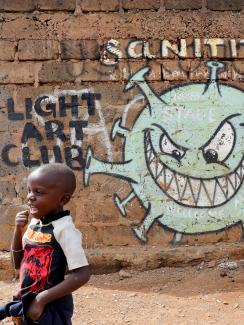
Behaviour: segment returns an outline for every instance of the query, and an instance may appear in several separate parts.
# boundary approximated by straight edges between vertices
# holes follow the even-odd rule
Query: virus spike
[[[135,74],[131,76],[128,82],[125,86],[124,91],[128,91],[129,90],[139,83],[146,81],[144,76],[149,73],[150,69],[149,67],[144,67],[136,72]]]
[[[159,106],[165,105],[166,103],[152,90],[148,84],[146,79],[145,76],[150,71],[150,67],[144,67],[138,71],[133,75],[131,77],[126,85],[124,89],[124,91],[126,91],[130,89],[136,85],[140,88],[143,94],[147,100],[149,105],[150,113],[150,114]]]
[[[131,191],[127,197],[123,200],[121,200],[121,199],[116,193],[114,196],[114,201],[117,208],[118,208],[124,218],[127,214],[126,212],[125,205],[126,205],[132,200],[135,198],[135,195],[133,191]]]
[[[223,62],[209,61],[205,63],[207,64],[206,65],[209,69],[210,67],[210,80],[215,82],[216,81],[218,80],[218,70],[225,68],[225,64]]]
[[[137,238],[145,243],[148,241],[146,240],[148,240],[146,235],[149,230],[153,224],[156,220],[162,217],[162,215],[155,217],[155,215],[154,211],[151,210],[151,206],[150,205],[146,215],[143,220],[143,221],[139,227],[132,227],[132,229],[134,233]]]
[[[131,183],[137,183],[133,176],[133,168],[131,168],[131,161],[127,161],[120,163],[115,163],[105,162],[101,160],[94,158],[93,153],[93,152],[90,146],[89,145],[87,153],[86,160],[86,161],[83,173],[83,182],[86,187],[89,183],[89,179],[92,174],[104,174],[113,176],[121,179]]]
[[[122,119],[121,117],[117,119],[114,123],[112,129],[111,136],[111,138],[113,141],[118,133],[119,136],[126,137],[126,135],[129,131],[128,129],[122,126]]]
[[[222,62],[213,61],[209,61],[204,65],[210,69],[209,80],[209,82],[207,83],[205,88],[203,94],[207,91],[209,92],[211,97],[215,95],[216,97],[216,94],[221,96],[221,94],[218,83],[217,84],[219,72],[220,70],[224,70],[226,66],[226,64]]]

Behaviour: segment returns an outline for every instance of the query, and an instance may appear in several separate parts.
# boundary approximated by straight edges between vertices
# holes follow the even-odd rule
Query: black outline
[[[205,158],[205,154],[204,149],[205,148],[209,145],[216,136],[217,134],[221,129],[225,123],[228,123],[231,127],[234,133],[234,139],[232,147],[230,151],[226,157],[222,160],[221,161],[219,160],[213,163],[221,164],[225,162],[229,157],[233,151],[234,148],[236,143],[236,131],[234,127],[230,121],[228,120],[231,118],[236,116],[240,116],[242,114],[233,114],[222,121],[218,127],[210,138],[204,145],[199,148],[202,151],[203,155],[203,156],[207,163],[209,163]],[[211,163],[213,162],[209,162]]]
[[[226,197],[226,193],[224,193],[218,181],[218,179],[224,177],[228,177],[228,180],[230,174],[233,174],[239,177],[240,181],[240,183],[238,187],[235,186],[235,191],[229,198],[229,199],[222,203],[217,205],[211,206],[196,206],[188,205],[178,201],[167,193],[168,185],[166,190],[163,189],[157,181],[154,176],[149,165],[150,163],[147,158],[146,151],[147,145],[147,141],[148,141],[154,154],[154,156],[158,156],[157,155],[154,149],[151,140],[150,133],[151,132],[147,131],[144,133],[144,152],[146,160],[146,164],[149,171],[152,177],[152,178],[156,184],[166,196],[170,198],[171,200],[180,205],[185,207],[199,209],[213,209],[221,206],[224,205],[232,199],[237,193],[241,187],[243,183],[244,177],[243,179],[243,175],[238,175],[237,171],[241,166],[243,169],[243,164],[244,156],[243,156],[235,170],[231,171],[229,174],[216,177],[210,178],[200,178],[194,177],[177,172],[168,166],[166,165],[160,160],[160,162],[163,166],[163,169],[167,168],[171,171],[173,175],[177,174],[187,178],[187,183],[190,178],[200,181],[200,184],[197,195],[199,196],[199,194],[201,190],[202,182],[215,179],[215,188],[214,193],[215,193],[213,197],[215,198],[216,191],[217,185],[220,187],[225,197]],[[189,181],[190,189],[195,203],[199,202],[198,201],[199,197],[196,198],[194,193],[191,187],[191,183]],[[170,181],[169,185],[170,185],[174,176],[172,176],[172,178]],[[211,199],[210,202],[212,201]]]

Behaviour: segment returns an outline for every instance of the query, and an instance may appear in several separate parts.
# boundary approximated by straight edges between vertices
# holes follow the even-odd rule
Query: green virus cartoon
[[[94,158],[92,148],[88,148],[84,173],[84,185],[88,186],[90,175],[95,174],[105,174],[122,179],[130,184],[131,191],[126,198],[122,199],[115,193],[114,201],[123,216],[126,217],[126,206],[135,196],[146,210],[145,215],[140,225],[133,226],[132,229],[137,238],[143,242],[147,242],[147,233],[155,221],[162,226],[174,231],[174,242],[179,242],[183,234],[195,234],[222,230],[227,227],[240,223],[243,228],[244,214],[244,195],[243,191],[244,157],[244,104],[243,91],[231,85],[218,82],[218,73],[225,70],[225,63],[210,60],[206,64],[209,70],[209,77],[207,82],[199,82],[178,85],[167,90],[159,96],[152,90],[146,78],[149,68],[145,67],[136,72],[129,80],[125,88],[125,92],[137,85],[148,102],[138,115],[131,129],[126,128],[122,122],[122,118],[116,119],[112,129],[111,136],[113,140],[117,134],[124,138],[123,147],[123,162],[107,162]]]

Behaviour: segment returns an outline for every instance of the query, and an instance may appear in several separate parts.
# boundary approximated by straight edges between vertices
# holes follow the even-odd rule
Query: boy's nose
[[[30,200],[31,201],[35,200],[35,195],[31,192],[29,193],[28,193],[27,197],[27,201]]]

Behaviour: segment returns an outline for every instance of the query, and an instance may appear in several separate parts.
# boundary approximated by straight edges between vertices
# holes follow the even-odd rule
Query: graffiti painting
[[[209,70],[209,81],[181,84],[166,90],[159,97],[151,88],[146,76],[149,71],[148,67],[142,68],[133,75],[125,87],[125,92],[136,86],[140,89],[147,103],[137,116],[131,129],[126,128],[122,118],[117,119],[113,125],[111,137],[113,139],[118,135],[124,139],[123,146],[123,161],[118,163],[108,162],[95,158],[91,146],[88,150],[84,171],[84,184],[88,187],[90,175],[99,174],[105,174],[125,180],[131,185],[131,191],[124,200],[115,193],[114,200],[123,217],[126,217],[126,206],[132,199],[137,198],[145,209],[145,215],[140,225],[133,227],[133,231],[137,238],[143,242],[147,242],[147,234],[150,228],[155,222],[175,232],[175,241],[180,241],[182,234],[193,234],[217,231],[244,221],[244,198],[243,187],[244,161],[244,100],[243,91],[231,85],[218,82],[218,74],[226,69],[224,62],[209,61],[205,64]]]

